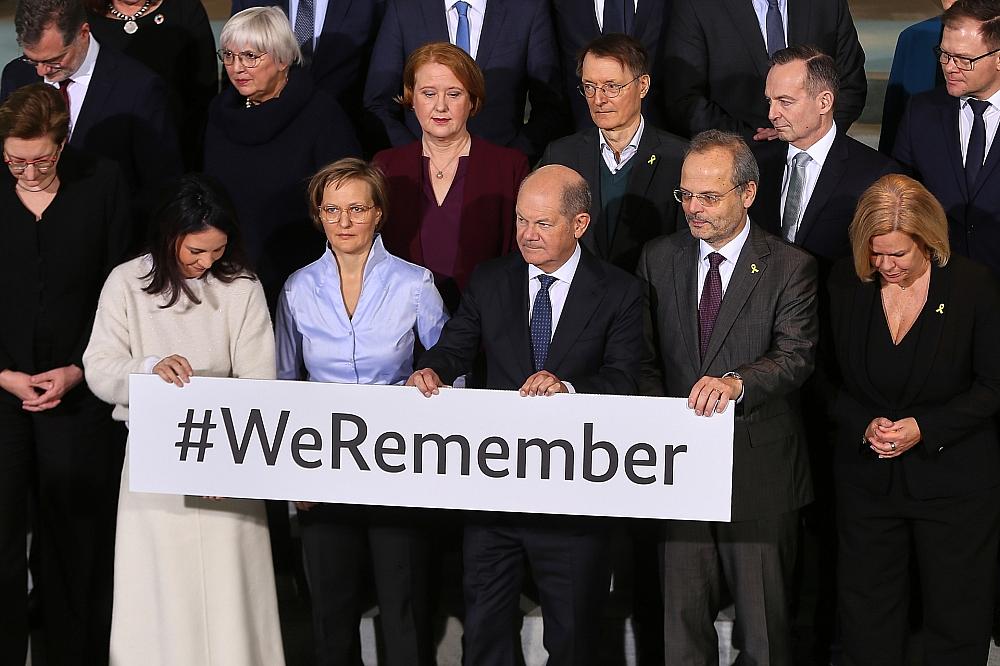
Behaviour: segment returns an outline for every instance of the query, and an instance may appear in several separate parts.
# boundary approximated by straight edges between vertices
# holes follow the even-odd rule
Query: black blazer
[[[102,47],[99,51],[94,70],[80,114],[72,131],[70,145],[116,161],[134,193],[144,192],[184,171],[175,127],[169,116],[166,87],[162,79],[135,60],[111,48]],[[12,91],[25,85],[42,81],[32,66],[16,59],[5,65],[0,82],[0,101],[5,100]]]
[[[909,492],[918,499],[957,496],[997,485],[1000,474],[1000,449],[994,417],[1000,405],[1000,355],[995,347],[1000,336],[1000,288],[986,268],[954,254],[945,267],[933,267],[913,369],[900,368],[911,373],[903,408],[892,411],[870,381],[866,365],[868,335],[875,299],[880,298],[879,281],[860,282],[849,259],[837,264],[829,282],[834,344],[841,375],[841,387],[831,411],[838,424],[835,458],[839,480],[882,493],[888,492],[892,465],[903,465]],[[914,416],[921,430],[922,441],[894,460],[880,460],[861,440],[867,426],[876,416],[896,420]]]
[[[571,382],[577,392],[626,395],[637,393],[642,327],[641,287],[633,276],[583,251],[560,318],[554,333],[545,368],[561,380]],[[418,364],[420,368],[432,368],[446,384],[472,369],[478,352],[482,347],[486,362],[486,388],[516,390],[534,373],[530,342],[528,312],[528,267],[518,251],[509,255],[483,263],[475,271],[464,293],[457,313],[447,323],[437,344],[422,356]]]
[[[804,212],[795,242],[818,258],[828,267],[834,261],[851,254],[848,230],[861,194],[880,177],[888,173],[902,173],[902,168],[891,159],[848,136],[839,129]],[[785,164],[784,159],[775,159],[761,165],[761,181],[756,200],[751,208],[751,218],[768,231],[777,235],[781,234],[781,193]]]
[[[609,248],[600,195],[600,169],[604,169],[597,128],[593,127],[551,143],[546,149],[540,164],[561,164],[574,169],[586,179],[592,191],[591,224],[580,241],[587,250],[629,272],[634,272],[642,246],[651,239],[686,227],[682,209],[673,196],[673,190],[678,187],[681,167],[687,142],[674,135],[652,126],[647,120],[636,155],[631,158],[633,164],[625,197],[612,243]]]
[[[564,93],[569,101],[576,130],[594,127],[584,96],[579,94],[577,87],[580,82],[576,72],[578,55],[588,43],[603,35],[596,18],[594,2],[583,0],[552,0],[553,18],[560,54],[564,84]],[[665,13],[671,0],[639,0],[631,36],[639,40],[648,51],[651,88],[643,102],[643,112],[647,120],[662,127],[663,121],[662,87],[666,79],[662,75],[662,44],[666,37]]]
[[[664,89],[668,128],[683,136],[692,136],[703,130],[715,128],[738,132],[749,141],[758,127],[771,128],[764,91],[769,64],[765,44],[751,0],[673,0],[673,8],[668,23],[668,36],[664,45]],[[789,5],[787,44],[812,44],[834,58],[841,76],[835,116],[839,126],[844,132],[858,119],[865,105],[867,85],[864,69],[865,58],[846,0],[793,0]]]
[[[488,2],[476,60],[485,77],[487,95],[484,106],[468,123],[468,131],[500,145],[516,148],[530,156],[537,157],[551,138],[563,135],[567,114],[563,96],[557,48],[547,0],[504,0]],[[385,16],[375,43],[364,96],[364,106],[380,120],[388,142],[393,146],[405,145],[421,137],[421,130],[412,111],[406,110],[393,99],[401,94],[404,65],[410,53],[425,43],[450,39],[442,0],[388,0]],[[526,98],[530,95],[531,110],[529,122],[524,123]]]
[[[967,186],[959,134],[960,101],[942,88],[912,97],[901,122],[892,156],[929,190],[939,200],[948,216],[951,246],[954,251],[982,263],[991,268],[995,276],[1000,276],[1000,160],[1000,142],[994,141],[976,183],[971,189]]]

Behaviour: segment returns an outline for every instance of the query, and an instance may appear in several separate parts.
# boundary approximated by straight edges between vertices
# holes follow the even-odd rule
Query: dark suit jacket
[[[994,142],[973,188],[967,186],[960,144],[959,99],[950,96],[943,88],[912,97],[902,120],[892,156],[929,190],[941,203],[948,217],[951,246],[952,250],[987,265],[996,276],[1000,276],[1000,170],[1000,142]]]
[[[578,55],[588,43],[602,35],[597,19],[593,2],[581,0],[552,0],[554,24],[561,58],[565,95],[569,101],[576,129],[580,130],[594,126],[584,97],[579,94],[577,87],[580,82],[576,72]],[[665,13],[671,0],[639,0],[631,36],[640,41],[649,53],[649,69],[651,76],[651,89],[643,103],[643,112],[648,120],[661,127],[663,123],[663,111],[662,88],[666,80],[662,75],[662,44],[666,37]]]
[[[940,43],[943,27],[941,17],[936,16],[910,26],[901,32],[896,44],[883,105],[882,122],[878,147],[879,151],[887,155],[892,154],[899,123],[909,100],[913,95],[931,90],[943,83],[943,74],[940,66],[933,56],[932,49]]]
[[[99,51],[95,67],[79,117],[73,129],[70,144],[85,151],[106,157],[118,163],[133,192],[148,192],[150,188],[183,172],[180,150],[175,128],[169,116],[165,82],[143,65],[111,48],[102,47]],[[42,81],[32,66],[15,59],[5,66],[0,84],[0,101],[5,100],[12,91],[25,85]]]
[[[901,173],[902,169],[894,161],[850,137],[839,130],[804,212],[794,242],[821,260],[821,264],[829,268],[834,260],[851,255],[848,231],[860,195],[880,177],[888,173]],[[756,199],[751,209],[751,218],[766,230],[779,236],[781,232],[781,189],[784,176],[785,163],[783,159],[761,164],[761,180]]]
[[[667,127],[682,136],[690,136],[711,128],[735,131],[750,139],[758,127],[771,127],[764,92],[766,76],[769,68],[765,44],[751,0],[673,0],[673,10],[668,22],[668,37],[664,46],[665,105],[669,120]],[[834,57],[842,78],[835,116],[840,129],[847,131],[864,109],[867,90],[864,63],[865,59],[846,0],[793,0],[789,5],[787,44],[812,44]]]
[[[953,255],[945,267],[933,267],[913,368],[900,370],[911,374],[901,408],[892,410],[870,381],[867,366],[870,323],[880,291],[878,280],[864,284],[858,279],[849,260],[836,265],[829,284],[836,352],[842,376],[842,388],[832,409],[839,426],[835,457],[839,479],[877,492],[888,492],[893,465],[903,465],[908,491],[918,499],[958,496],[997,485],[1000,474],[1000,450],[994,417],[1000,405],[1000,356],[995,348],[1000,335],[1000,290],[987,269],[962,257]],[[923,441],[892,461],[880,460],[861,440],[866,427],[877,416],[891,420],[916,417]]]
[[[488,2],[476,59],[485,77],[487,98],[483,107],[468,123],[469,131],[498,144],[516,148],[536,158],[550,139],[563,134],[566,117],[557,49],[547,0],[504,0]],[[381,121],[389,143],[394,146],[405,145],[422,135],[414,114],[393,100],[401,94],[404,65],[409,54],[424,43],[450,40],[442,0],[388,0],[385,17],[376,40],[364,96],[365,107]],[[524,124],[526,98],[530,95],[531,118]]]
[[[634,277],[584,251],[552,339],[545,368],[561,380],[570,382],[579,393],[632,394],[637,393],[642,324],[641,287]],[[447,384],[470,370],[481,347],[486,359],[486,388],[516,390],[534,373],[530,343],[528,313],[528,268],[520,253],[512,254],[484,263],[473,274],[456,314],[446,325],[437,344],[422,356],[418,365],[422,368],[432,368]]]
[[[801,507],[812,499],[812,486],[804,437],[795,394],[812,372],[817,336],[817,264],[808,254],[751,224],[751,229],[725,293],[704,361],[700,359],[698,325],[698,275],[699,243],[687,230],[648,243],[639,261],[638,276],[648,284],[647,356],[643,364],[642,393],[687,398],[693,385],[704,375],[719,377],[735,370],[743,377],[744,397],[737,407],[733,447],[732,521],[743,521],[772,516]]]
[[[481,262],[506,254],[515,248],[515,206],[518,189],[528,170],[527,160],[522,153],[473,137],[465,179],[458,245],[460,249],[454,270],[454,285],[439,285],[451,311],[458,305],[458,291],[464,290],[475,267]],[[375,156],[374,161],[385,173],[389,188],[390,209],[381,231],[386,248],[392,253],[408,261],[422,265],[424,260],[420,234],[424,201],[424,177],[421,141],[416,141],[407,145],[383,151]]]
[[[671,233],[686,225],[683,221],[683,211],[672,195],[678,186],[686,141],[654,127],[647,120],[637,153],[631,158],[634,163],[611,247],[607,242],[606,220],[603,215],[600,194],[600,176],[603,165],[597,128],[593,127],[551,143],[541,159],[541,164],[561,164],[574,169],[586,179],[592,191],[591,222],[581,241],[584,247],[596,255],[630,272],[635,270],[641,248],[648,241],[658,236]]]

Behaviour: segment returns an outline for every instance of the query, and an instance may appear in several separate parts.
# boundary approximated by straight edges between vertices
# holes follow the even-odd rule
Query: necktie
[[[782,236],[790,242],[794,242],[799,220],[803,206],[804,191],[806,183],[806,166],[812,160],[806,152],[799,152],[793,158],[789,176],[788,188],[781,223]]]
[[[765,22],[768,55],[771,56],[777,51],[786,48],[786,43],[782,17],[778,4],[778,0],[768,0],[768,5]]]
[[[531,344],[535,370],[539,371],[543,369],[546,361],[552,334],[552,308],[548,290],[557,278],[543,274],[538,276],[541,287],[535,296],[531,315],[530,326]]]
[[[988,101],[969,98],[968,102],[973,112],[974,117],[968,143],[965,166],[967,185],[971,191],[974,186],[985,159],[986,131],[984,113],[991,105]]]
[[[710,266],[704,283],[698,310],[699,328],[699,344],[700,358],[704,359],[721,304],[722,296],[722,284],[719,266],[725,258],[717,252],[713,252],[708,255]]]
[[[62,81],[58,82],[58,86],[62,97],[66,105],[68,112],[70,109],[70,101],[68,89],[73,82],[70,78]]]
[[[602,21],[602,34],[622,33],[629,34],[634,20],[635,9],[634,6],[634,0],[605,0]]]
[[[312,43],[315,29],[314,22],[314,0],[298,0],[295,22],[294,31],[295,36],[298,43],[302,48],[304,56],[312,53]]]
[[[458,13],[458,22],[456,34],[456,46],[464,50],[471,56],[471,50],[470,27],[468,15],[469,4],[463,0],[460,0],[454,5]]]

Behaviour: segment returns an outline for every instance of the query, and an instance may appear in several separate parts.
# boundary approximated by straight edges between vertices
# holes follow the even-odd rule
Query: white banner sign
[[[709,418],[696,416],[683,399],[586,395],[523,397],[512,391],[446,389],[427,399],[413,387],[347,385],[300,382],[197,378],[181,389],[153,375],[130,376],[130,486],[133,491],[179,494],[498,511],[729,521],[731,508],[733,409]]]

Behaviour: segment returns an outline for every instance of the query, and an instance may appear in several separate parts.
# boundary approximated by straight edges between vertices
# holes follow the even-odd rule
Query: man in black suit
[[[647,49],[651,71],[660,72],[662,48],[666,29],[665,16],[668,0],[598,0],[594,2],[582,2],[578,0],[552,0],[554,24],[560,53],[564,84],[564,93],[569,100],[576,131],[592,127],[592,117],[585,100],[576,93],[579,81],[578,60],[585,47],[600,36],[618,33],[624,33],[638,40]],[[662,80],[657,76],[643,102],[643,114],[654,124],[663,126]]]
[[[792,665],[788,588],[795,561],[798,510],[813,498],[801,420],[794,404],[796,392],[812,372],[818,335],[816,262],[808,254],[751,224],[747,212],[757,191],[759,175],[752,153],[738,135],[711,130],[694,137],[683,165],[679,193],[690,229],[648,243],[639,261],[638,275],[648,282],[647,361],[643,363],[642,393],[684,398],[700,417],[735,408],[732,480],[732,523],[664,521],[662,563],[665,616],[665,664],[717,664],[718,641],[713,625],[727,588],[736,604],[734,644],[748,664]]]
[[[5,65],[0,82],[0,100],[5,99],[13,90],[42,80],[60,89],[69,106],[71,127],[69,143],[82,150],[114,160],[119,164],[135,197],[145,197],[159,184],[183,171],[176,131],[168,113],[165,84],[159,77],[136,61],[110,48],[101,48],[90,32],[83,6],[77,0],[21,0],[16,8],[15,23],[18,41],[25,55]]]
[[[541,164],[562,164],[575,170],[586,179],[594,196],[590,212],[591,222],[581,241],[584,247],[596,255],[630,272],[634,272],[641,247],[652,238],[675,231],[684,217],[672,193],[678,182],[686,142],[646,122],[641,106],[651,87],[647,52],[637,40],[620,33],[601,37],[586,46],[576,65],[582,91],[597,129],[590,128],[551,143],[543,155]]]
[[[946,86],[912,97],[900,125],[893,156],[938,199],[947,213],[952,250],[989,266],[995,275],[1000,276],[1000,150],[995,139],[1000,121],[1000,11],[1000,3],[995,0],[959,0],[944,13],[940,55]]]
[[[633,276],[582,251],[577,241],[589,225],[590,193],[585,181],[570,169],[556,164],[539,169],[525,180],[518,194],[516,232],[520,252],[484,263],[473,274],[455,316],[448,322],[437,345],[423,355],[409,382],[428,396],[471,369],[481,348],[485,355],[486,388],[520,391],[523,396],[545,396],[563,392],[634,394],[637,390],[642,324],[641,287]],[[601,518],[483,513],[469,517],[464,534],[464,586],[466,606],[463,661],[470,666],[513,666],[516,662],[511,632],[518,617],[518,601],[526,560],[543,601],[544,643],[551,666],[584,666],[597,663],[599,624],[611,580],[607,559],[607,531]]]
[[[381,123],[387,142],[394,146],[405,145],[422,136],[417,119],[394,100],[402,93],[403,70],[409,54],[423,44],[436,41],[450,42],[465,49],[482,69],[488,93],[483,109],[467,123],[470,132],[495,143],[519,149],[535,160],[550,140],[563,134],[567,113],[562,88],[559,61],[548,0],[456,0],[443,5],[441,0],[388,0],[385,16],[374,46],[364,97],[364,105]],[[524,121],[527,98],[531,105],[530,119]]]

